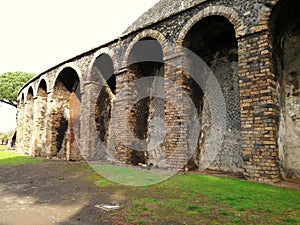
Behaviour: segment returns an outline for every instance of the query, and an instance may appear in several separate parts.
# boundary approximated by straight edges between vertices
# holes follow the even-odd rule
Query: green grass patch
[[[97,185],[101,187],[105,187],[113,185],[114,183],[106,179],[101,179],[103,180],[99,180],[97,183]]]
[[[120,185],[103,179],[98,182],[99,187],[109,192],[113,196],[120,192],[125,198],[119,203],[123,206],[117,217],[134,224],[139,224],[144,221],[148,224],[244,224],[300,224],[300,191],[288,189],[241,180],[228,178],[220,178],[195,174],[177,174],[171,178],[157,184],[143,187],[136,187]],[[122,170],[122,173],[133,173],[129,170]]]
[[[0,166],[3,165],[14,165],[27,164],[40,162],[44,161],[42,160],[44,159],[34,158],[30,156],[24,156],[8,151],[0,151]]]
[[[144,186],[154,184],[162,181],[166,179],[172,175],[172,173],[164,170],[143,170],[138,167],[136,168],[125,168],[120,166],[110,165],[99,165],[95,164],[97,165],[90,165],[92,168],[103,176],[114,182],[126,185],[135,186]]]

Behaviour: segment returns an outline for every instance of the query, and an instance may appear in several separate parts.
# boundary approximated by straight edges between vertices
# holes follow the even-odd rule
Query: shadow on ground
[[[92,170],[88,168],[84,162],[46,161],[47,162],[13,166],[0,166],[0,225],[29,225],[36,224],[34,225],[60,224],[58,225],[85,224],[91,225],[96,224],[114,224],[110,221],[109,214],[94,206],[98,204],[111,204],[110,199],[110,194],[102,191],[95,183],[98,175]]]

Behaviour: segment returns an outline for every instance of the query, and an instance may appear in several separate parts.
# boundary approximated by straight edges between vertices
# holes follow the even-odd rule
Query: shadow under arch
[[[80,93],[76,92],[80,86],[79,81],[79,77],[77,73],[74,69],[70,67],[66,67],[59,73],[56,79],[53,89],[52,98],[53,100],[51,108],[52,127],[51,136],[51,146],[49,154],[49,157],[55,157],[70,160],[76,160],[80,159],[80,155],[78,146],[75,140],[74,129],[79,133],[79,126],[73,126],[80,123],[76,122],[80,120],[80,104],[81,98]]]
[[[127,68],[130,74],[132,74],[134,83],[133,91],[135,104],[131,106],[131,115],[133,118],[133,123],[129,124],[134,132],[134,142],[132,143],[131,160],[130,160],[133,165],[138,165],[139,163],[156,164],[164,158],[164,147],[158,143],[159,137],[162,131],[154,121],[158,120],[163,121],[165,116],[164,107],[165,102],[163,98],[157,97],[158,92],[162,97],[164,94],[164,82],[161,82],[164,76],[164,55],[163,48],[160,42],[151,36],[146,36],[135,42],[128,56],[127,63]],[[139,80],[147,77],[147,82],[142,84]]]
[[[272,9],[269,21],[269,25],[272,37],[273,55],[273,68],[277,85],[279,104],[279,121],[275,118],[274,118],[279,127],[277,144],[278,143],[280,170],[283,177],[300,177],[300,165],[299,161],[300,155],[300,147],[299,143],[300,133],[300,106],[299,108],[300,99],[300,18],[299,14],[300,8],[300,2],[296,0],[286,0],[284,1],[278,1],[276,5]]]
[[[102,52],[95,60],[92,65],[90,80],[92,80],[95,91],[95,95],[91,97],[92,105],[95,105],[93,118],[94,118],[96,131],[97,134],[95,148],[94,159],[102,159],[113,158],[114,150],[114,134],[112,128],[114,121],[113,117],[114,105],[114,100],[116,92],[116,78],[114,68],[114,64],[113,60],[110,55]]]
[[[194,53],[201,59],[202,59],[211,70],[219,83],[226,106],[223,110],[227,112],[216,112],[219,113],[226,113],[226,130],[224,134],[224,139],[221,147],[208,168],[216,170],[235,172],[242,172],[243,165],[242,150],[242,139],[241,128],[239,87],[238,66],[238,48],[235,27],[226,17],[217,15],[209,15],[194,23],[186,33],[182,41],[182,46],[188,49]],[[212,121],[212,117],[211,113],[212,109],[218,100],[218,96],[207,96],[207,86],[205,79],[198,76],[201,76],[199,68],[197,70],[197,65],[192,62],[191,65],[189,85],[190,89],[190,95],[198,112],[198,116],[200,125],[200,131],[198,145],[197,149],[194,154],[189,163],[189,167],[198,167],[205,158],[209,158],[216,153],[210,152],[211,145],[208,143],[209,137],[215,135],[211,131],[211,125],[217,121]],[[205,83],[199,84],[198,80]],[[214,98],[214,102],[209,100]]]

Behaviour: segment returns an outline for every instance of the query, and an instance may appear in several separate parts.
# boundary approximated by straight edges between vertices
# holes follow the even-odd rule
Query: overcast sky
[[[134,21],[145,11],[155,4],[159,0],[0,0],[0,74],[5,72],[16,71],[32,72],[38,74],[55,65],[70,58],[107,42],[117,37]],[[15,117],[13,107],[1,105],[0,110],[0,132],[13,129]]]

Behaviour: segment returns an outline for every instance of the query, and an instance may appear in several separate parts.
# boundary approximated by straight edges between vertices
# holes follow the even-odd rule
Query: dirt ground
[[[91,176],[93,172],[85,166],[83,162],[47,161],[46,162],[15,166],[0,166],[0,225],[37,225],[60,224],[58,225],[85,224],[89,225],[98,224],[113,224],[109,220],[108,213],[94,206],[96,205],[105,204],[112,204],[109,199],[109,195],[102,192],[100,188],[96,186],[95,181]]]
[[[104,204],[114,204],[110,193],[104,191],[95,184],[99,178],[97,174],[92,170],[88,168],[84,162],[50,161],[45,162],[15,166],[0,166],[0,225],[46,225],[50,224],[61,225],[90,225],[99,224],[104,225],[115,224],[111,219],[108,213],[94,206]],[[300,179],[296,180],[288,180],[278,183],[278,186],[296,189],[300,190]],[[217,176],[237,176],[211,171],[207,171],[203,174]],[[122,225],[122,220],[117,222]]]

